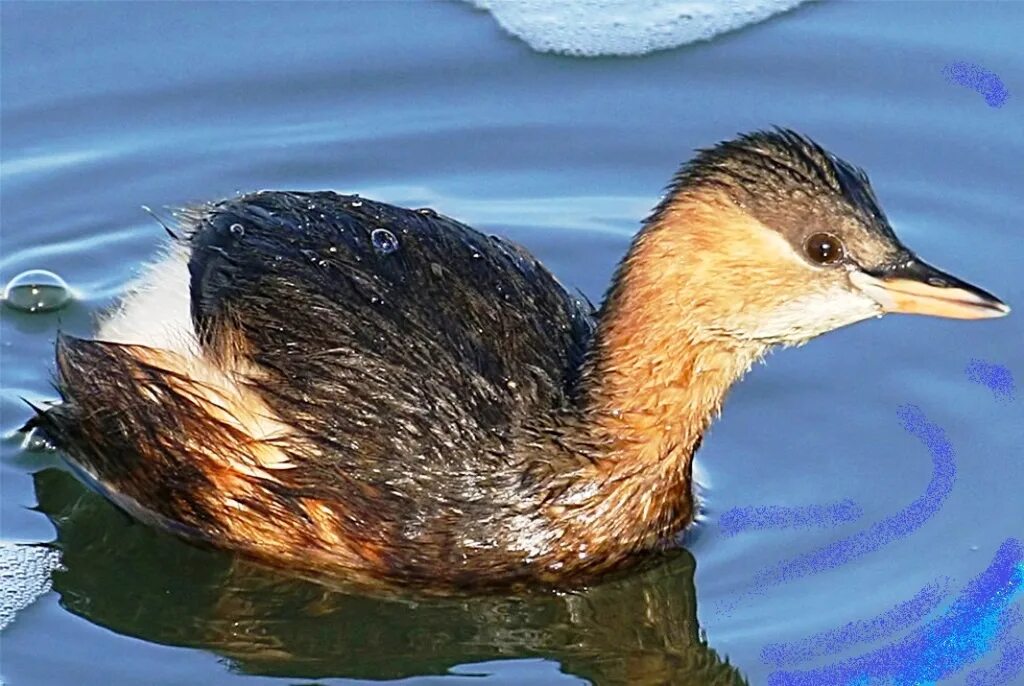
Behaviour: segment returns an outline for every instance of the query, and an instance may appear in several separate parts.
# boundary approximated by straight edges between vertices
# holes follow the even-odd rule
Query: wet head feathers
[[[906,252],[891,228],[863,170],[831,153],[810,139],[789,129],[778,129],[749,133],[700,151],[692,160],[681,167],[668,187],[666,196],[648,220],[648,225],[658,223],[678,200],[694,192],[716,191],[765,226],[781,234],[796,249],[814,232],[823,231],[839,235],[861,265],[872,266],[899,260]]]

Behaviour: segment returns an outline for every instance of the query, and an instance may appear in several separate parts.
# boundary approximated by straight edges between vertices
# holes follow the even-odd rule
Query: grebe
[[[286,568],[369,584],[446,590],[585,583],[672,544],[694,517],[691,460],[730,387],[773,347],[799,344],[828,331],[891,311],[970,319],[1002,316],[1010,310],[997,298],[922,262],[897,240],[863,172],[792,130],[750,133],[701,152],[680,170],[622,260],[599,312],[569,293],[524,249],[426,209],[410,210],[338,193],[257,192],[191,210],[182,216],[183,233],[99,327],[96,340],[60,336],[57,347],[58,386],[64,401],[33,420],[66,452],[74,469],[116,505],[141,520],[191,539]]]

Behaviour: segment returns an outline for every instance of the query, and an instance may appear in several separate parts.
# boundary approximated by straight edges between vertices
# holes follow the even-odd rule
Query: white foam
[[[0,542],[0,610],[0,631],[12,623],[19,612],[33,603],[36,599],[49,591],[52,585],[51,573],[60,566],[60,556],[56,550],[39,546],[22,545],[8,542]]]
[[[722,33],[758,22],[802,4],[805,0],[717,0],[704,2],[672,0],[467,0],[477,7],[489,12],[504,30],[523,40],[535,50],[579,56],[639,55],[710,39]]]

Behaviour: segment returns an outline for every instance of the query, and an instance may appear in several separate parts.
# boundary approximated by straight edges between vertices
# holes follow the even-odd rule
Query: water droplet
[[[432,208],[426,207],[416,209],[416,213],[426,216],[433,217],[437,217],[438,215],[437,211]]]
[[[362,204],[363,204],[361,200],[355,199],[357,200],[353,200],[349,203],[351,208],[352,207],[357,208],[362,206]]]
[[[46,312],[56,310],[65,305],[71,298],[71,291],[69,285],[58,275],[47,270],[36,269],[23,272],[14,277],[7,285],[3,294],[3,301],[12,308],[28,312]]]
[[[399,247],[399,242],[397,238],[390,230],[379,228],[372,231],[371,236],[371,242],[374,248],[379,254],[386,255],[395,252]]]
[[[55,452],[57,449],[56,445],[40,432],[38,428],[33,428],[25,434],[22,443],[22,449],[26,451],[35,452]]]
[[[230,232],[234,235],[238,237],[242,237],[245,233],[245,229],[243,225],[239,223],[233,223],[229,228]]]

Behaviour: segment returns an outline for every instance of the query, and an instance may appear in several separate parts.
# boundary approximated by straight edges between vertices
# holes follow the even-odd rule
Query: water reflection
[[[221,553],[194,548],[129,520],[62,470],[48,468],[33,475],[39,507],[54,523],[65,569],[54,573],[53,586],[67,610],[119,633],[159,643],[208,649],[231,660],[234,669],[253,674],[310,678],[341,676],[381,679],[445,673],[454,665],[490,660],[541,656],[559,661],[563,670],[600,684],[745,685],[739,673],[702,640],[696,618],[693,557],[683,550],[657,566],[576,594],[419,600],[365,597],[248,564]]]

